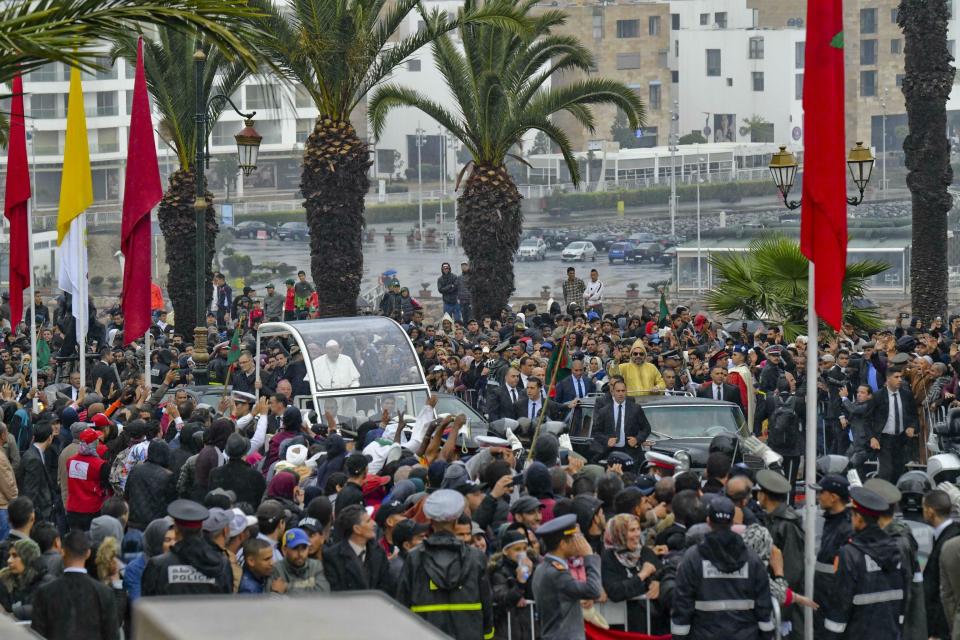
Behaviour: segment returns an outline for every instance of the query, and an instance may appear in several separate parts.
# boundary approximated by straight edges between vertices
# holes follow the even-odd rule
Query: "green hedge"
[[[412,203],[374,205],[366,207],[365,218],[368,223],[392,223],[418,221],[419,217],[418,203]],[[277,225],[293,221],[305,221],[305,209],[289,211],[278,211],[242,214],[236,215],[236,222],[255,220],[267,222]],[[439,201],[424,202],[424,219],[432,220],[439,208]],[[443,202],[446,215],[452,214],[454,205],[452,199]]]
[[[557,207],[578,210],[607,209],[615,209],[618,201],[622,199],[627,207],[658,205],[669,206],[670,189],[668,185],[639,190],[625,190],[598,192],[590,192],[554,193],[546,198],[547,208]],[[745,182],[710,183],[700,186],[700,195],[702,200],[718,200],[725,203],[735,203],[746,197],[777,195],[774,187],[771,181],[751,181]],[[678,202],[696,202],[696,185],[677,185]]]

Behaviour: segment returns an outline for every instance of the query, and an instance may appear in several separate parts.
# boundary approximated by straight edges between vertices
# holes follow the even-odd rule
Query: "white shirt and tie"
[[[574,376],[571,376],[571,380],[574,388],[576,398],[586,398],[586,386],[584,381],[582,377],[578,378]]]
[[[887,435],[899,435],[903,429],[902,403],[900,401],[899,390],[892,392],[887,387],[885,390],[888,395],[888,417],[883,429],[882,434]]]
[[[716,384],[712,384],[713,390],[713,399],[718,400],[722,400],[722,387]]]
[[[540,401],[528,401],[528,418],[532,420],[536,419],[539,413],[540,407]]]
[[[614,401],[613,407],[615,423],[615,428],[617,440],[615,447],[621,448],[626,446],[626,438],[624,428],[624,423],[625,403],[618,403]]]
[[[507,391],[511,398],[511,402],[515,404],[519,398],[518,392],[516,387],[512,387],[508,385],[506,387]]]

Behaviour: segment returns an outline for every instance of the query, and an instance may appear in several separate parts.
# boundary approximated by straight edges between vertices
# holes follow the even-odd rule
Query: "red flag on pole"
[[[132,103],[122,220],[121,249],[125,258],[123,280],[122,309],[124,316],[124,343],[128,344],[144,335],[151,325],[151,210],[161,200],[163,193],[161,184],[143,62],[143,41],[140,37]]]
[[[842,0],[818,0],[807,4],[807,17],[803,95],[804,121],[804,164],[801,225],[801,251],[815,266],[815,308],[818,315],[836,329],[840,328],[842,316],[842,283],[845,275],[847,242],[845,154],[843,18]]]
[[[9,285],[11,322],[14,327],[20,322],[23,316],[23,292],[30,287],[30,254],[31,248],[28,227],[28,203],[31,193],[26,143],[22,79],[19,73],[13,80],[11,109],[9,125],[8,157],[4,215],[9,222],[10,245]]]

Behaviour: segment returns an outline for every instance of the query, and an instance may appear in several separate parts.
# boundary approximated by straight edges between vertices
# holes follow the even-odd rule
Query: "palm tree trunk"
[[[458,199],[458,226],[464,249],[470,264],[469,286],[471,291],[475,316],[479,318],[486,313],[497,319],[515,289],[513,262],[519,245],[522,228],[521,196],[515,184],[504,166],[473,165],[462,195]]]
[[[158,217],[166,248],[166,260],[169,270],[167,281],[167,291],[173,305],[174,321],[178,333],[189,336],[194,326],[205,326],[205,317],[196,318],[195,279],[196,260],[195,251],[196,228],[194,203],[195,199],[194,171],[179,169],[171,175],[168,188],[159,206]],[[209,304],[212,294],[212,263],[215,252],[215,243],[219,228],[212,203],[213,195],[208,191],[206,218],[206,272],[205,309]]]
[[[946,136],[946,101],[953,86],[954,71],[947,43],[947,28],[949,13],[946,0],[901,0],[897,21],[905,34],[905,75],[903,83],[909,131],[903,145],[908,173],[906,181],[912,197],[913,230],[910,274],[912,311],[928,325],[934,317],[946,315],[948,292],[947,246],[947,214],[953,203],[947,189],[953,179],[949,143]]]
[[[310,231],[311,275],[317,289],[321,317],[356,316],[363,267],[362,232],[364,225],[364,199],[369,187],[368,169],[372,163],[368,145],[358,137],[353,125],[321,115],[305,144],[301,189],[305,199],[304,205]]]

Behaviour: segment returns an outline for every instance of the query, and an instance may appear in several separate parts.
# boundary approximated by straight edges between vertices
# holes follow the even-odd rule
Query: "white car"
[[[546,256],[547,246],[543,239],[539,238],[529,238],[522,241],[518,251],[518,257],[520,261],[531,260],[545,260]]]
[[[592,261],[596,260],[597,249],[593,243],[588,241],[574,241],[565,247],[561,254],[561,261],[574,260],[586,261],[588,258]]]

